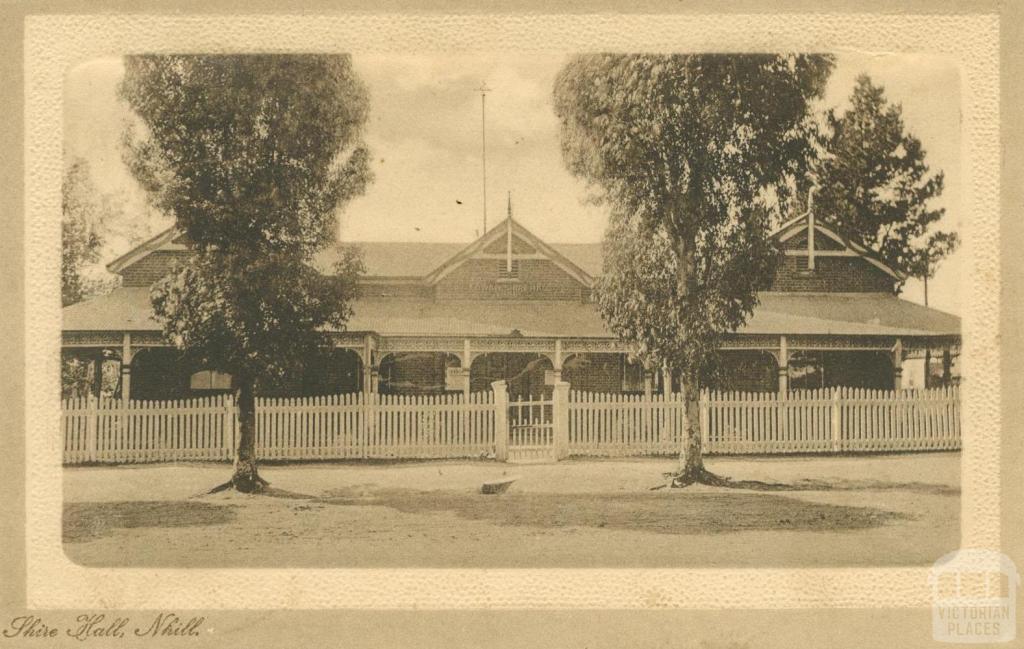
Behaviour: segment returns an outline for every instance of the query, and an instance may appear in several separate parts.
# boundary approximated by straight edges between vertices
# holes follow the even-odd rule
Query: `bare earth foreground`
[[[261,471],[273,485],[271,495],[249,496],[229,492],[196,496],[229,477],[226,464],[195,464],[65,468],[64,538],[67,555],[77,563],[93,566],[212,567],[792,567],[926,565],[959,546],[959,453],[848,457],[712,458],[709,469],[737,479],[782,483],[786,487],[767,491],[702,487],[650,491],[675,464],[671,459],[594,460],[520,466],[483,462],[267,465]],[[481,495],[480,484],[507,475],[519,478],[505,494]]]

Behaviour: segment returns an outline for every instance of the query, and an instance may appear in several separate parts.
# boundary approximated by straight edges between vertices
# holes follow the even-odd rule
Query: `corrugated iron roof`
[[[525,336],[545,336],[611,337],[594,305],[589,303],[558,301],[504,301],[434,300],[423,298],[373,298],[355,301],[355,314],[348,327],[349,331],[373,331],[383,335],[505,335],[517,330]],[[787,335],[808,334],[903,336],[947,336],[960,334],[960,317],[881,293],[845,294],[767,292],[760,294],[760,303],[751,319],[738,333]],[[160,330],[160,326],[153,317],[147,288],[121,287],[109,294],[63,308],[63,330],[68,331]]]
[[[914,336],[919,335],[960,335],[960,317],[911,302],[886,293],[799,293],[765,292],[758,295],[760,302],[753,315],[739,333],[762,334],[810,334]]]

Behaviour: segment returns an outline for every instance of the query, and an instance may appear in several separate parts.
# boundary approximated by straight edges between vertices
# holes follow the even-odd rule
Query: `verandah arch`
[[[65,399],[92,396],[114,397],[120,394],[121,361],[119,350],[113,348],[73,347],[66,347],[61,350],[61,398]]]
[[[894,386],[894,370],[892,354],[882,351],[860,350],[798,350],[791,352],[789,360],[789,389],[812,389],[838,387],[847,387],[886,390],[892,390]]]
[[[430,352],[409,351],[388,353],[379,362],[379,392],[386,394],[436,394],[457,390],[449,387],[448,378],[449,370],[461,369],[461,359],[455,354],[443,352]]]
[[[175,400],[199,395],[191,395],[190,378],[193,372],[185,363],[180,352],[170,347],[147,347],[134,352],[131,364],[131,400]]]
[[[131,399],[136,400],[173,400],[231,392],[231,377],[209,368],[186,363],[179,351],[168,347],[143,348],[135,353],[131,363],[132,379]],[[281,384],[274,386],[257,386],[257,395],[281,397],[314,396],[358,392],[362,387],[362,361],[357,353],[348,349],[335,349],[308,361],[303,374],[289,377]]]
[[[553,364],[550,358],[543,354],[523,352],[492,352],[479,355],[473,361],[470,368],[470,383],[472,391],[480,391],[489,389],[492,382],[502,380],[507,381],[510,398],[524,398],[551,397],[552,387],[545,383],[545,373],[553,369]]]
[[[719,353],[719,371],[708,387],[715,390],[753,392],[777,392],[779,388],[778,361],[772,353],[764,350],[724,350]]]
[[[570,384],[571,390],[602,393],[641,393],[644,389],[644,368],[640,362],[623,353],[589,353],[573,353],[563,361],[561,378]]]

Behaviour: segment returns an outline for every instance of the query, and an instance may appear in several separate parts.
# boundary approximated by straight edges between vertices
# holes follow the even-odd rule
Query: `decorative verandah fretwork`
[[[470,368],[477,357],[492,353],[525,353],[541,355],[550,360],[555,381],[560,380],[565,360],[579,354],[618,354],[630,357],[634,350],[630,344],[614,338],[584,337],[541,337],[516,335],[494,336],[382,336],[373,332],[346,332],[333,334],[336,348],[351,350],[360,358],[363,391],[378,392],[380,363],[386,355],[401,352],[423,352],[449,354],[458,358],[461,363],[463,390],[468,392]],[[788,390],[790,357],[794,352],[837,351],[880,352],[891,356],[894,388],[900,388],[903,361],[910,352],[926,350],[942,350],[946,358],[959,350],[960,336],[866,336],[819,334],[784,335],[779,336],[763,334],[749,335],[740,334],[726,337],[721,349],[725,351],[760,351],[771,355],[777,363],[780,391]],[[130,399],[132,359],[137,352],[146,349],[169,347],[159,331],[68,331],[63,334],[63,348],[92,352],[110,350],[121,358],[121,396]],[[669,369],[646,367],[645,372],[645,392],[650,392],[655,371],[663,371],[662,386],[671,386]]]

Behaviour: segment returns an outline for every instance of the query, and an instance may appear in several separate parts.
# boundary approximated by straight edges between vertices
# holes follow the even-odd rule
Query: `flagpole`
[[[486,82],[483,82],[477,90],[481,93],[481,125],[482,147],[482,186],[483,208],[483,229],[481,236],[487,232],[487,227],[486,170],[486,111],[485,107],[486,93],[492,89],[487,87]]]
[[[508,196],[508,213],[506,239],[506,271],[511,274],[512,270],[512,216],[511,193],[509,189]]]

